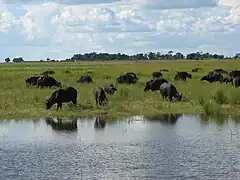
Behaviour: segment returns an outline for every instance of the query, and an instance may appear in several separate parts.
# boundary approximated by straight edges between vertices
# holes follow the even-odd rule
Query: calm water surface
[[[148,118],[134,117],[117,121],[109,121],[101,127],[96,122],[96,118],[86,120],[82,119],[77,121],[77,129],[71,131],[63,130],[67,125],[61,127],[54,125],[51,118],[35,121],[0,121],[0,180],[32,180],[38,179],[59,180],[68,179],[72,180],[89,179],[111,179],[116,180],[120,179],[129,180],[137,179],[141,180],[146,179],[169,180],[174,179],[178,180],[199,179],[203,180],[210,179],[235,180],[240,179],[240,137],[237,133],[240,129],[240,125],[230,120],[210,121],[202,120],[197,116],[170,116],[166,115],[160,118],[156,117]],[[235,135],[231,136],[230,130],[234,131]],[[72,128],[68,124],[68,129]]]

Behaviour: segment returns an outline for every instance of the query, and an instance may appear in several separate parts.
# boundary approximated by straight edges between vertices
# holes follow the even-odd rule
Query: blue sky
[[[37,60],[49,58],[54,59],[65,59],[70,57],[76,53],[94,52],[125,53],[131,54],[141,52],[166,52],[170,50],[177,52],[179,51],[184,53],[200,51],[204,52],[219,53],[227,55],[233,55],[240,51],[239,41],[240,39],[240,0],[135,0],[55,0],[51,1],[43,0],[0,0],[0,61],[4,61],[7,56],[11,58],[21,56],[27,60]]]

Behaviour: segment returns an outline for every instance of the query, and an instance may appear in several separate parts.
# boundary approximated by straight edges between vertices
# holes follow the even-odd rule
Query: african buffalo
[[[167,98],[168,97],[171,102],[173,99],[173,97],[176,98],[177,101],[181,101],[182,97],[182,92],[181,94],[179,93],[174,85],[169,83],[163,83],[160,87],[160,93],[162,97],[163,100]]]
[[[223,74],[227,74],[228,72],[223,69],[216,69],[213,71]]]
[[[203,69],[201,68],[195,68],[191,70],[193,71],[191,72],[197,72]]]
[[[93,81],[91,77],[89,76],[82,76],[78,79],[80,80],[77,80],[77,82],[82,83],[93,83]]]
[[[30,76],[25,79],[25,82],[27,86],[33,86],[37,85],[37,80],[42,76],[38,75],[33,75],[35,76]]]
[[[230,72],[229,75],[234,78],[238,76],[240,76],[240,70],[234,70]]]
[[[59,131],[76,131],[78,129],[77,124],[77,120],[68,121],[64,121],[63,123],[62,118],[58,117],[57,118],[57,122],[52,118],[51,117],[47,117],[46,119],[45,117],[46,123],[46,124],[51,126],[52,128],[53,129]]]
[[[130,85],[131,84],[135,84],[137,80],[133,75],[129,74],[124,74],[120,75],[118,78],[117,76],[116,83],[121,84],[125,84],[123,83],[128,84]]]
[[[108,101],[108,100],[104,91],[103,88],[99,87],[95,87],[97,88],[94,88],[93,92],[96,103],[96,105],[103,105],[107,103]]]
[[[231,76],[227,76],[223,78],[223,82],[227,84],[230,83],[233,85],[233,78]]]
[[[123,74],[128,75],[132,75],[136,80],[137,82],[138,78],[137,76],[136,73],[132,72],[131,72],[127,72]]]
[[[104,86],[104,90],[107,94],[112,95],[113,95],[116,90],[117,92],[117,90],[116,86],[115,88],[113,84],[109,84]]]
[[[234,80],[234,84],[236,88],[240,86],[240,76],[237,76]]]
[[[152,78],[160,78],[162,75],[162,73],[160,72],[153,72],[152,74]]]
[[[160,90],[160,88],[161,84],[165,83],[169,83],[168,82],[166,79],[160,78],[155,79],[153,80],[154,79],[147,80],[146,84],[145,85],[144,91],[149,91],[147,90],[155,91]]]
[[[205,81],[203,80],[210,82],[211,83],[215,82],[219,82],[222,83],[223,82],[223,78],[222,74],[214,71],[213,72],[209,72],[207,75],[202,77],[201,80],[201,81]]]
[[[186,72],[181,72],[177,71],[174,77],[175,82],[176,81],[181,80],[186,81],[188,77],[189,78],[192,78],[192,75]]]
[[[58,87],[62,87],[61,82],[56,81],[53,77],[49,76],[41,76],[37,81],[37,87],[39,87],[40,85],[41,88],[46,87],[51,87],[55,86]]]
[[[161,72],[169,72],[169,70],[167,69],[160,69]]]
[[[68,102],[72,102],[76,107],[77,101],[77,99],[78,93],[76,89],[70,86],[71,87],[62,88],[54,91],[49,99],[47,99],[45,103],[46,107],[46,109],[51,109],[52,106],[56,103],[57,103],[57,111],[60,108],[62,108],[62,103]]]
[[[42,75],[51,75],[55,74],[55,71],[49,70],[48,71],[44,71],[44,72],[40,74]]]

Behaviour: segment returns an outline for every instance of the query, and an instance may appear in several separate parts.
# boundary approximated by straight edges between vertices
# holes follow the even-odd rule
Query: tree
[[[5,61],[7,63],[9,63],[11,61],[10,58],[6,58]]]

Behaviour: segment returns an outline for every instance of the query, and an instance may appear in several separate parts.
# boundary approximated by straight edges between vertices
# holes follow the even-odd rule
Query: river
[[[210,120],[203,119],[197,115],[165,115],[160,117],[145,117],[139,116],[124,118],[117,120],[105,120],[104,116],[96,118],[82,119],[75,118],[73,125],[58,125],[49,117],[44,119],[36,120],[16,120],[0,121],[0,179],[3,180],[46,180],[61,180],[65,179],[74,180],[88,179],[105,180],[111,179],[116,180],[152,179],[161,180],[186,180],[190,179],[201,180],[211,179],[234,180],[240,179],[240,134],[240,123],[230,119]],[[231,136],[231,130],[235,134]]]

